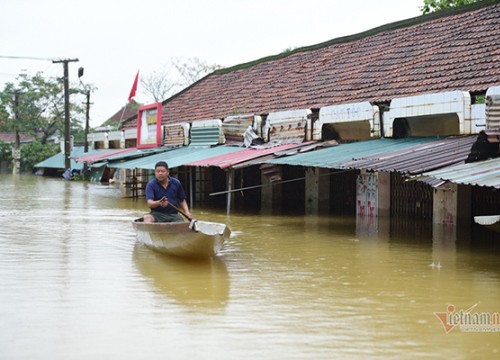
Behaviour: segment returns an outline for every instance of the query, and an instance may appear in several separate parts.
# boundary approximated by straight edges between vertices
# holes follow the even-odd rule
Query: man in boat
[[[146,187],[145,193],[148,207],[152,210],[149,214],[144,215],[144,222],[148,223],[161,222],[180,222],[184,221],[179,212],[181,212],[188,220],[192,218],[186,199],[185,192],[180,181],[169,175],[169,171],[168,164],[164,161],[160,161],[155,164],[155,178],[149,181]]]

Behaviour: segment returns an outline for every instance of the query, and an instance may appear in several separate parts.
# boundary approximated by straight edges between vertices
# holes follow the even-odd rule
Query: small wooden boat
[[[475,222],[488,228],[489,229],[497,232],[500,233],[500,215],[488,215],[486,216],[475,216],[474,219]]]
[[[228,240],[231,232],[225,224],[198,220],[192,220],[190,222],[150,223],[144,223],[142,218],[133,221],[133,226],[136,231],[137,238],[139,242],[152,249],[166,254],[184,257],[198,258],[211,257],[217,254],[223,246],[224,242]]]

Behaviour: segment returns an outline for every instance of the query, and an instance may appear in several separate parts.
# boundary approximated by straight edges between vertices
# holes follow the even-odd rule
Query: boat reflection
[[[164,294],[177,303],[191,308],[222,308],[226,306],[229,298],[229,278],[226,265],[223,260],[217,257],[202,260],[179,258],[155,252],[138,243],[134,246],[133,259],[137,268],[144,277],[151,282],[156,291]]]

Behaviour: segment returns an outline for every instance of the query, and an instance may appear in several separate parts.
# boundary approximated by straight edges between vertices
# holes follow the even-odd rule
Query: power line
[[[54,59],[50,58],[35,57],[19,56],[10,56],[0,55],[0,58],[9,59],[23,59],[28,60],[47,61],[51,61]]]
[[[53,66],[53,62],[60,60],[58,59],[41,57],[25,56],[18,56],[4,55],[0,55],[0,59],[22,60],[30,60],[41,61],[45,61],[45,62],[49,61],[52,62],[48,64],[45,71],[41,72],[46,72],[46,70],[51,68]],[[6,73],[0,73],[1,78],[2,77],[10,77],[19,75],[20,74]],[[25,69],[21,69],[21,72],[26,72],[27,70]]]
[[[15,73],[17,74],[13,73],[8,73],[0,72],[0,76],[7,77],[17,76],[19,74]]]
[[[225,194],[242,191],[251,189],[258,188],[266,187],[275,185],[298,181],[306,179],[306,177],[298,177],[300,178],[296,178],[285,180],[279,181],[275,181],[264,184],[245,187],[224,191],[219,192],[209,193],[209,196],[223,195]],[[349,172],[354,170],[356,169],[341,169],[343,170],[331,171],[327,173],[318,175],[319,177],[333,175],[337,175],[342,173]]]

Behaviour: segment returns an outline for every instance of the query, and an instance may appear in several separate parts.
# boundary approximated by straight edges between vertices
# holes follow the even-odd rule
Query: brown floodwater
[[[120,198],[120,191],[112,186],[23,175],[1,174],[0,180],[0,355],[2,359],[303,359],[417,358],[490,359],[500,357],[500,324],[494,324],[500,311],[500,237],[485,237],[475,230],[466,231],[384,219],[371,223],[349,217],[248,214],[195,207],[191,210],[196,218],[228,223],[233,234],[218,257],[210,261],[187,261],[156,253],[138,244],[130,221],[147,210],[144,201]],[[446,330],[438,315],[444,318],[444,324],[456,325]]]

